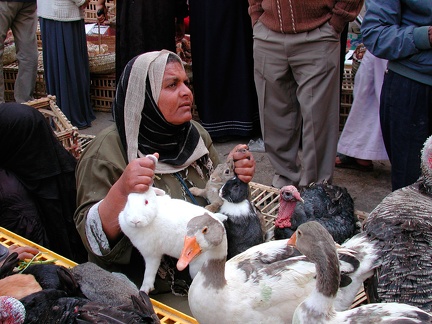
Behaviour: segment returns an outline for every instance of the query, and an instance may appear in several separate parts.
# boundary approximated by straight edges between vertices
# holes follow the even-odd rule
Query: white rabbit
[[[154,289],[154,281],[163,255],[165,254],[172,257],[179,258],[183,247],[187,224],[190,219],[205,213],[216,216],[205,208],[180,199],[173,199],[162,190],[152,187],[147,192],[143,193],[130,193],[124,209],[119,215],[119,223],[123,233],[129,238],[131,242],[139,251],[142,255],[145,261],[145,270],[143,282],[140,290],[148,293]],[[199,258],[196,262],[191,263],[189,268],[192,279],[201,268],[202,263]]]

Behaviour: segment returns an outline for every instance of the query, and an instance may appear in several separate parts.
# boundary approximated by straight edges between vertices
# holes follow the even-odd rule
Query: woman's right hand
[[[155,160],[147,157],[138,158],[130,162],[127,166],[119,180],[122,189],[122,193],[126,196],[133,192],[138,193],[147,191],[153,183],[154,174],[155,166]],[[156,152],[155,155],[157,159],[159,156]]]
[[[123,173],[110,189],[107,195],[99,205],[99,215],[102,223],[103,229],[109,240],[114,243],[119,238],[121,231],[118,221],[118,216],[126,204],[129,193],[139,193],[147,191],[153,183],[155,168],[156,164],[154,159],[146,157],[135,159],[128,164]],[[156,160],[160,157],[158,153],[154,153]]]

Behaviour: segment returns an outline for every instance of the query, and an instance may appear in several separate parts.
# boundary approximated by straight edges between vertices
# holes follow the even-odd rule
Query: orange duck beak
[[[296,232],[294,232],[294,233],[287,242],[287,245],[292,246],[294,246],[295,248],[296,244]]]
[[[186,236],[185,238],[184,245],[183,249],[177,263],[177,269],[180,271],[184,270],[194,258],[200,254],[201,254],[201,249],[197,241],[195,236],[193,237]]]

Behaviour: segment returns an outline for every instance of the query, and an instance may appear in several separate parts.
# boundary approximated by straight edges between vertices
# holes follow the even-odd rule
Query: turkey
[[[372,302],[396,302],[409,304],[418,307],[427,312],[432,312],[432,216],[432,136],[425,141],[421,156],[421,177],[413,184],[397,190],[391,193],[382,200],[370,214],[364,224],[364,230],[371,240],[375,240],[375,244],[383,253],[381,266],[376,269],[375,280],[368,283],[367,293]]]
[[[323,225],[329,232],[335,241],[340,244],[357,233],[359,229],[358,220],[354,212],[354,203],[346,188],[329,184],[325,182],[318,184],[312,184],[304,188],[299,192],[295,186],[286,186],[280,189],[280,205],[277,217],[275,223],[274,235],[275,239],[283,239],[291,237],[298,227],[303,223],[314,220]]]

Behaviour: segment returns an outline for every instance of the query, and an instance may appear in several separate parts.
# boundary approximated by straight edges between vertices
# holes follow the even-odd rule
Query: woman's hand
[[[239,179],[245,183],[249,183],[252,179],[254,175],[255,171],[256,163],[252,154],[249,150],[248,146],[244,144],[239,144],[229,153],[228,158],[232,158],[234,162],[234,171]]]
[[[154,172],[156,164],[155,163],[159,157],[158,153],[153,154],[156,158],[156,159],[145,157],[136,159],[130,162],[127,166],[122,175],[117,182],[119,183],[122,194],[127,197],[132,192],[138,193],[147,191],[152,184],[153,184]]]
[[[14,244],[9,247],[9,254],[16,252],[18,253],[18,259],[20,260],[31,259],[40,252],[37,248],[32,247],[28,246],[19,246]]]
[[[118,239],[120,237],[121,231],[118,221],[118,216],[126,204],[129,193],[138,193],[147,191],[153,183],[154,171],[156,166],[155,161],[159,158],[159,154],[155,153],[154,155],[157,159],[146,157],[135,159],[128,164],[120,178],[114,184],[109,191],[107,195],[99,205],[99,214],[102,224],[103,229],[109,241],[114,244]]]
[[[102,24],[107,18],[107,8],[105,2],[106,1],[98,1],[98,3],[96,5],[96,14],[98,22],[98,23]]]
[[[0,263],[0,267],[4,263],[9,255],[15,252],[19,255],[16,257],[20,260],[31,259],[35,256],[40,252],[37,248],[35,248],[28,246],[21,246],[14,244],[8,248],[8,254]]]

